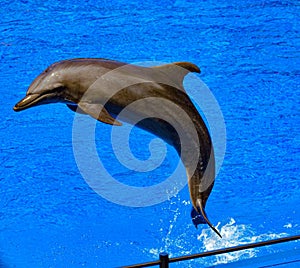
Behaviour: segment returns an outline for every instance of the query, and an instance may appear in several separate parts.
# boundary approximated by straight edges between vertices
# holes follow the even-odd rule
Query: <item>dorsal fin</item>
[[[199,67],[192,63],[188,62],[174,62],[176,63],[167,64],[159,66],[151,67],[159,70],[171,78],[171,80],[175,82],[178,86],[182,87],[183,85],[183,80],[186,75],[190,72],[195,72],[200,73],[200,71]]]
[[[196,65],[192,63],[188,62],[176,62],[172,64],[169,65],[174,65],[179,66],[185,69],[189,72],[195,72],[199,73],[201,72],[200,68]]]

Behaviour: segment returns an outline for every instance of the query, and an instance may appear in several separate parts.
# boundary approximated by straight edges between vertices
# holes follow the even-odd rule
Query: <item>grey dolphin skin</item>
[[[121,121],[128,122],[154,134],[173,146],[177,151],[186,169],[190,195],[194,211],[205,222],[221,237],[220,233],[209,221],[205,211],[205,205],[214,185],[215,175],[215,163],[213,147],[210,135],[204,122],[183,87],[183,78],[190,72],[200,73],[200,69],[194,64],[187,62],[179,62],[152,67],[143,67],[111,60],[92,58],[77,58],[58,62],[51,65],[34,80],[28,90],[25,97],[14,106],[14,111],[21,111],[39,105],[58,102],[64,103],[73,111],[89,115],[101,122],[112,125],[121,126]],[[144,99],[143,105],[131,107],[131,103]],[[156,100],[162,100],[162,105],[157,105]],[[122,112],[126,106],[126,113]],[[136,120],[140,117],[144,120]]]

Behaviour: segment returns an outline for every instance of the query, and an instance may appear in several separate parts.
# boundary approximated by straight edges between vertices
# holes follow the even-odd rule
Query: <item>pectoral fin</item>
[[[88,114],[97,120],[104,123],[112,125],[121,126],[122,124],[110,115],[107,110],[106,110],[102,104],[93,104],[85,102],[82,102],[78,103],[79,108],[84,112]]]

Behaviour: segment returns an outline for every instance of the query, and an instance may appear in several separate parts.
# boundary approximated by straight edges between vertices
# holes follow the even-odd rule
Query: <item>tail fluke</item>
[[[212,224],[209,220],[206,214],[201,201],[199,198],[197,201],[197,211],[194,207],[192,210],[191,215],[193,223],[195,226],[197,228],[199,224],[203,224],[207,223],[214,232],[221,238],[222,238],[221,234],[219,232]]]
[[[198,229],[198,225],[202,224],[206,224],[206,222],[204,218],[200,212],[199,214],[198,210],[197,212],[193,206],[192,208],[191,215],[192,221],[194,225],[196,228],[197,229]]]

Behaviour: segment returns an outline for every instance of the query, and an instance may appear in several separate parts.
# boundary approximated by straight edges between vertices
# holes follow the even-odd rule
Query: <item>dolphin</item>
[[[184,89],[183,84],[184,77],[191,72],[200,73],[200,69],[194,64],[187,62],[178,62],[151,67],[143,67],[107,59],[95,58],[76,58],[57,62],[51,65],[33,80],[27,91],[26,96],[13,107],[16,112],[40,105],[59,102],[64,103],[74,112],[87,114],[99,121],[110,125],[121,126],[121,121],[127,122],[154,134],[173,146],[178,153],[186,169],[190,196],[193,208],[191,215],[195,226],[201,223],[207,223],[217,235],[222,236],[209,220],[205,211],[206,203],[214,185],[215,175],[215,161],[212,141],[208,130],[203,120]],[[131,106],[137,101],[142,101],[141,105]],[[161,100],[161,105],[156,103]],[[125,108],[126,112],[122,112]]]

